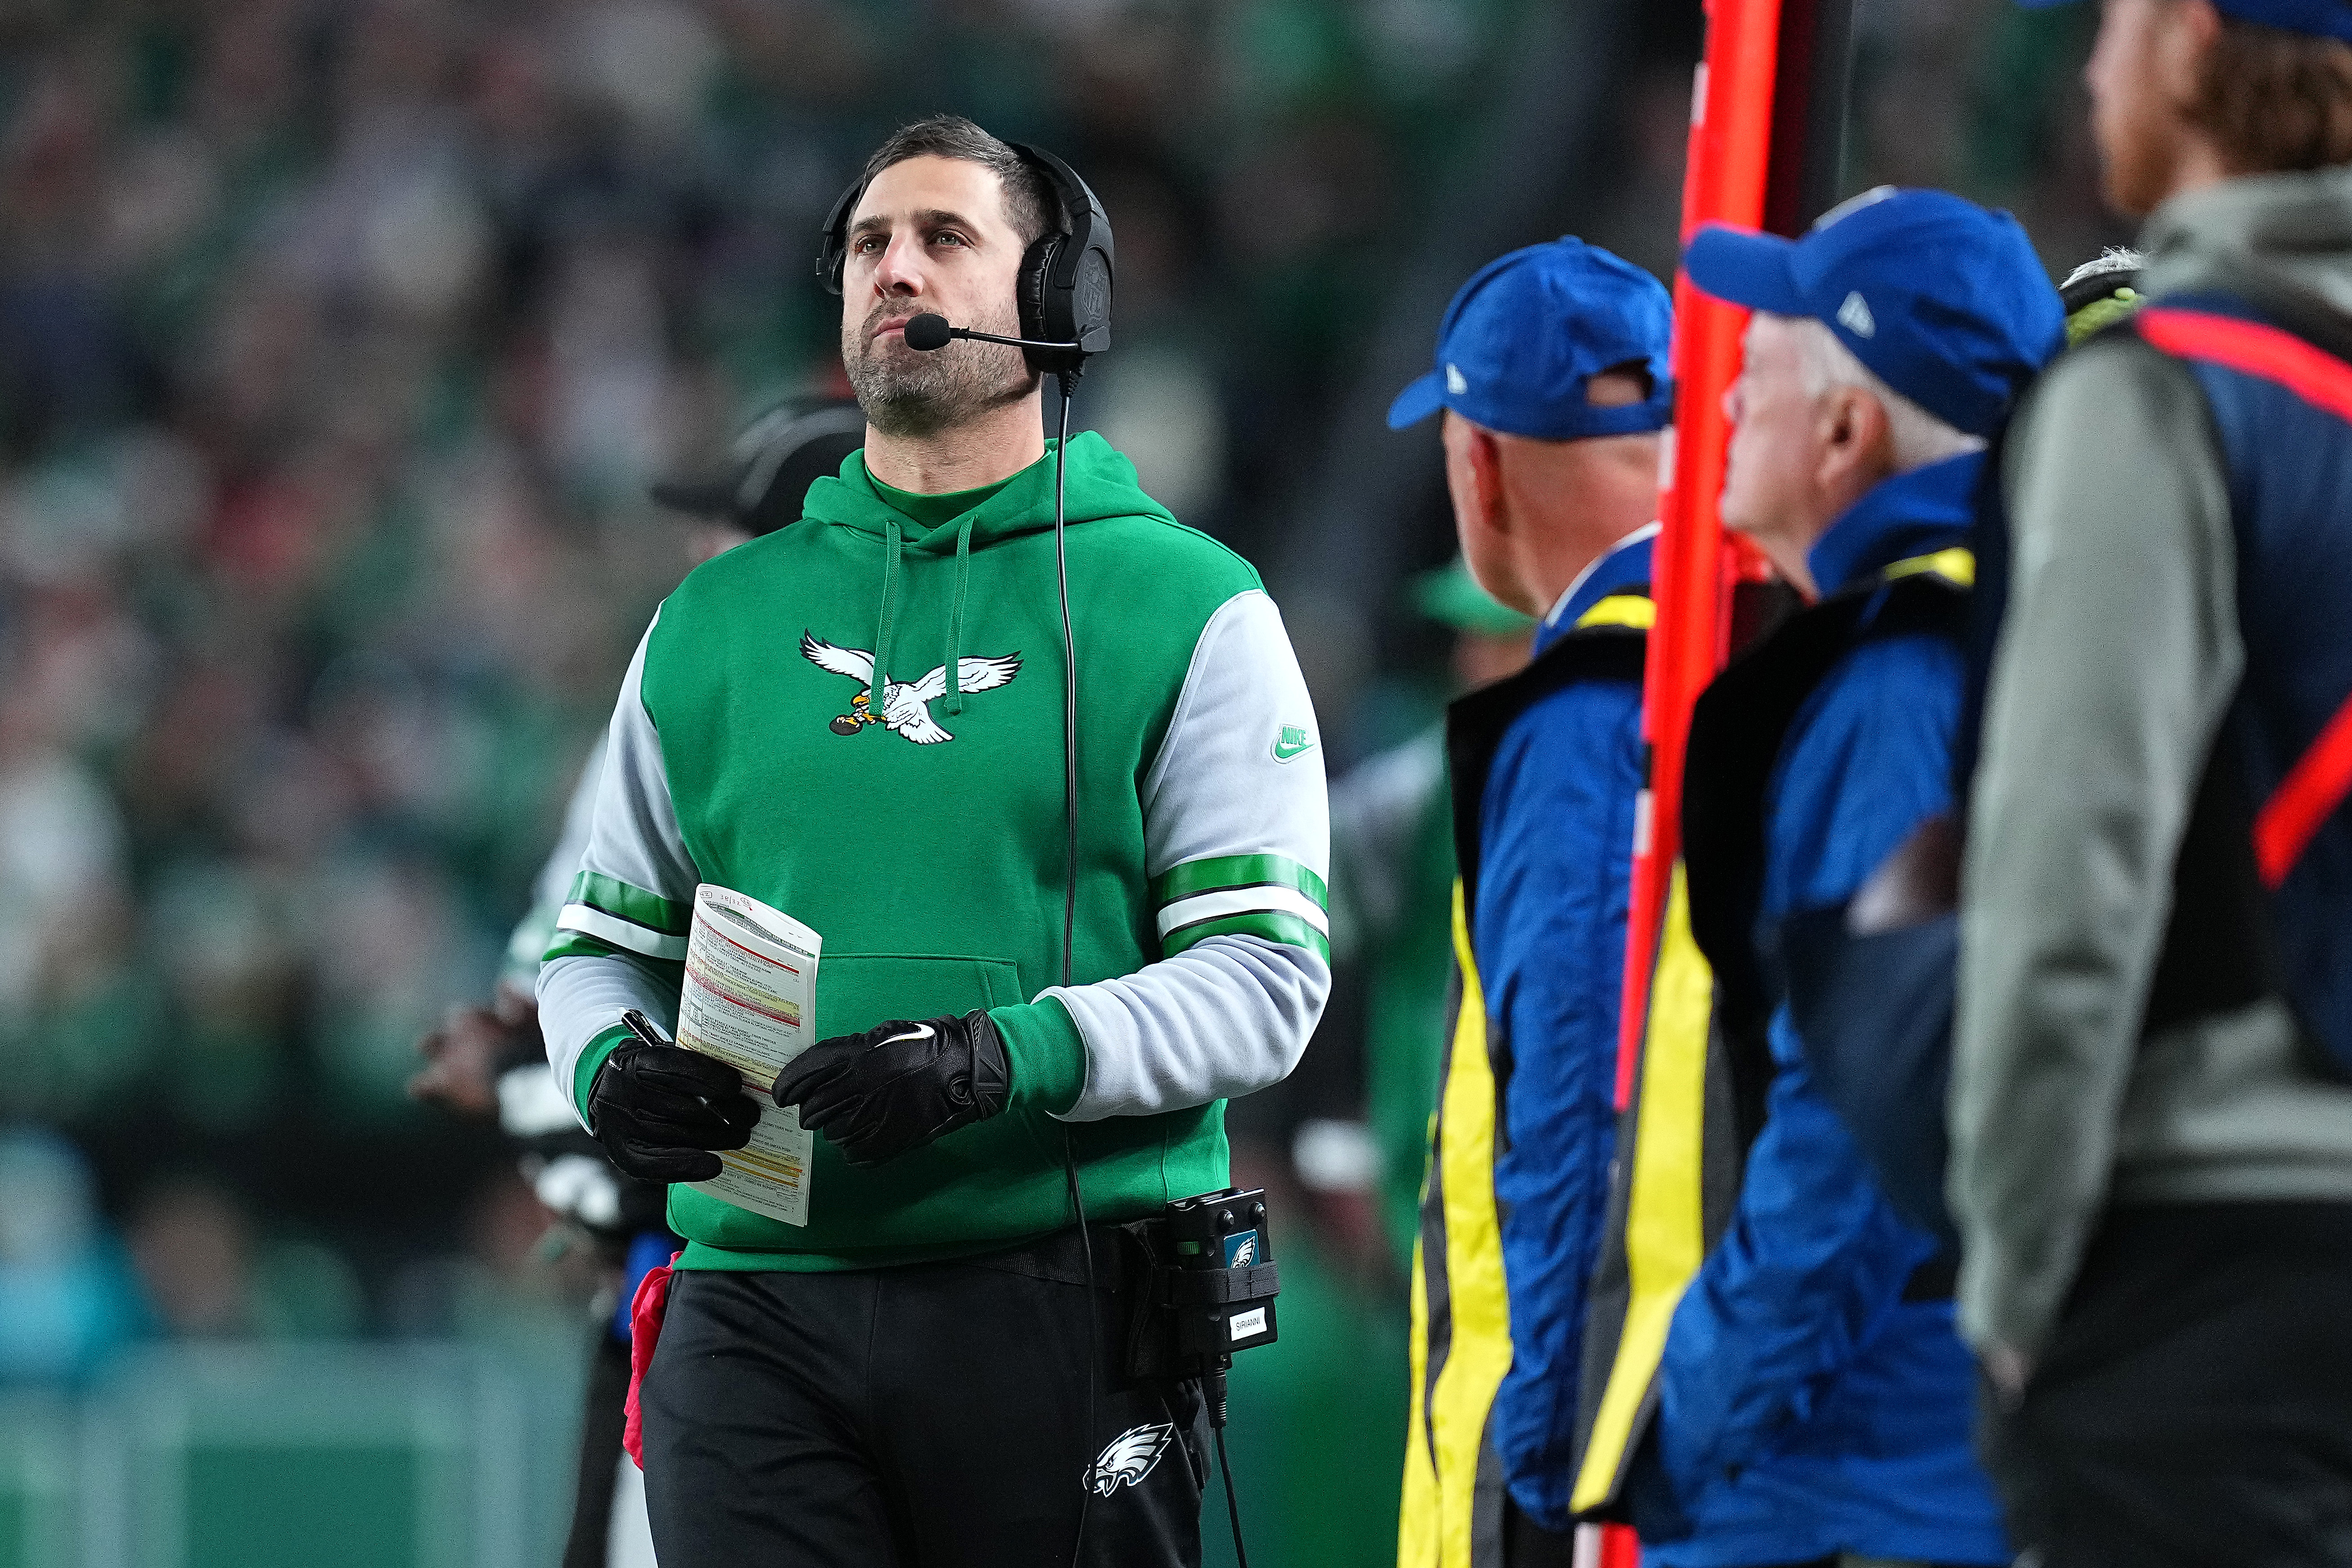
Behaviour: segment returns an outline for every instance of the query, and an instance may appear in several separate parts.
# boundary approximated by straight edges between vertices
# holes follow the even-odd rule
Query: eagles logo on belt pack
[[[804,631],[800,650],[811,662],[830,672],[864,683],[867,689],[853,696],[850,712],[833,717],[828,727],[837,735],[851,736],[876,723],[918,745],[933,745],[955,738],[931,717],[928,705],[946,695],[946,665],[936,667],[917,682],[906,683],[884,680],[882,712],[873,712],[874,659],[869,651],[836,646]],[[991,690],[1008,685],[1020,673],[1020,653],[996,657],[967,657],[958,661],[958,688],[965,695]]]

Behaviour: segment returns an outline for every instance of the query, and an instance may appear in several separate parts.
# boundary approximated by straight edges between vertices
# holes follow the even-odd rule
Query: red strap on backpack
[[[623,1447],[633,1461],[643,1470],[640,1391],[662,1328],[677,1254],[673,1254],[670,1262],[649,1270],[635,1291],[631,1308],[631,1376],[625,1401]]]
[[[2139,312],[2134,326],[2152,346],[2175,356],[2204,361],[2277,384],[2312,405],[2352,424],[2352,365],[2280,329],[2237,318],[2153,306]],[[2319,829],[2352,792],[2352,698],[2347,698],[2257,812],[2252,836],[2257,868],[2265,885],[2275,890],[2300,858]]]

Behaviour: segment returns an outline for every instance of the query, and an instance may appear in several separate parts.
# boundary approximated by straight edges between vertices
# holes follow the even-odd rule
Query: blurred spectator
[[[0,1384],[72,1382],[89,1375],[141,1329],[137,1288],[117,1246],[100,1223],[91,1176],[79,1152],[54,1134],[21,1127],[0,1132]]]
[[[393,1284],[390,1325],[398,1333],[417,1336],[451,1336],[493,1344],[554,1364],[576,1360],[579,1325],[593,1295],[604,1281],[605,1265],[568,1230],[558,1227],[530,1185],[509,1165],[495,1171],[480,1184],[464,1207],[461,1249],[413,1261]]]
[[[361,1328],[362,1305],[358,1280],[346,1261],[331,1249],[310,1240],[264,1238],[243,1204],[222,1187],[201,1178],[178,1176],[151,1190],[135,1205],[127,1227],[128,1244],[158,1328],[171,1337],[198,1339],[273,1338],[305,1339],[347,1336]]]

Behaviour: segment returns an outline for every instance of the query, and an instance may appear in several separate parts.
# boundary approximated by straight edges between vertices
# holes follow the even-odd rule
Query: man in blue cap
[[[2020,1542],[2050,1566],[2352,1562],[2352,1364],[2344,1332],[2352,1290],[2352,815],[2343,809],[2352,733],[2352,5],[2343,0],[2108,0],[2086,77],[2110,204],[2144,220],[2139,313],[2070,353],[2036,390],[2005,442],[2001,490],[2015,549],[1970,805],[1952,1082],[1950,1199],[1966,1248],[1960,1321],[1995,1385],[1984,1446]]]
[[[1935,1237],[1903,1220],[1811,1073],[1778,959],[1787,922],[1843,903],[1927,820],[1949,810],[1973,504],[1985,448],[2019,392],[2063,341],[2063,307],[2015,220],[1942,193],[1881,188],[1853,199],[1797,241],[1711,226],[1685,256],[1697,287],[1754,311],[1727,410],[1735,425],[1720,509],[1811,601],[1737,661],[1700,700],[1690,739],[1685,814],[1691,931],[1711,963],[1746,1157],[1731,1217],[1676,1306],[1656,1377],[1654,1423],[1626,1484],[1646,1561],[1674,1568],[1736,1568],[1864,1559],[1927,1563],[2004,1563],[2011,1560],[1994,1496],[1970,1454],[1973,1362],[1954,1329],[1953,1260]]]
[[[1403,389],[1389,418],[1400,429],[1441,411],[1447,477],[1463,555],[1480,587],[1507,606],[1538,619],[1528,668],[1459,699],[1448,712],[1447,745],[1460,878],[1454,922],[1461,998],[1449,1039],[1415,1262],[1412,1406],[1400,1546],[1400,1568],[1569,1566],[1575,1548],[1570,1498],[1586,1284],[1603,1225],[1614,1130],[1613,1080],[1635,800],[1643,779],[1640,711],[1661,429],[1672,419],[1670,298],[1655,278],[1605,251],[1569,237],[1510,253],[1475,274],[1447,308],[1432,371]]]

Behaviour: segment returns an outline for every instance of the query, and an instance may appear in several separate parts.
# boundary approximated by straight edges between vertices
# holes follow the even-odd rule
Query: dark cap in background
[[[784,403],[754,419],[731,443],[726,467],[705,477],[660,481],[649,490],[654,501],[677,510],[738,527],[758,538],[799,519],[808,488],[818,478],[836,475],[845,458],[863,445],[866,423],[857,404],[851,401],[811,398]]]

